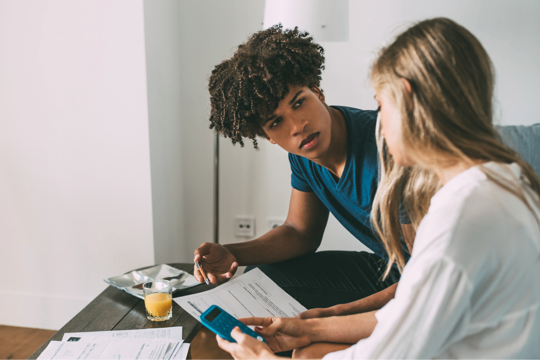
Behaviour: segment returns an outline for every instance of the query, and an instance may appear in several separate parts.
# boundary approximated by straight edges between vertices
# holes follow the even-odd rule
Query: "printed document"
[[[198,320],[200,315],[212,305],[217,305],[237,318],[252,317],[293,317],[307,309],[283,290],[259,269],[255,269],[236,278],[211,290],[201,293],[174,298],[173,300],[192,316]]]
[[[130,330],[112,331],[81,332],[73,333],[65,333],[63,336],[62,341],[76,341],[83,340],[85,341],[92,340],[96,337],[123,338],[155,339],[174,339],[178,341],[182,341],[182,327],[169,327],[165,328],[145,329]]]
[[[173,359],[174,355],[180,350],[181,342],[171,340],[159,339],[145,340],[125,338],[118,341],[111,341],[110,344],[100,356],[101,359]]]
[[[185,360],[187,359],[190,343],[185,343],[185,342],[181,344],[180,351],[172,358],[175,360]]]
[[[37,359],[39,360],[58,359],[66,360],[77,359],[99,359],[101,355],[109,345],[110,340],[99,342],[71,342],[51,341],[47,347]]]
[[[65,360],[76,359],[172,359],[186,360],[189,344],[184,344],[182,338],[182,327],[169,327],[165,328],[130,330],[68,333],[64,334],[62,341],[52,341],[37,359],[61,359]]]

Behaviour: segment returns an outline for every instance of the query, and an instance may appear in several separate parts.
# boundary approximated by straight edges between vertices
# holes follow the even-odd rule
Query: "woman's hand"
[[[251,336],[243,333],[238,326],[231,331],[231,336],[235,339],[237,343],[232,343],[222,338],[218,335],[216,335],[218,346],[232,355],[234,359],[280,359],[280,357],[276,356],[269,347],[269,346],[261,341],[257,340]]]
[[[279,352],[296,349],[310,345],[312,342],[308,334],[310,320],[304,320],[293,318],[285,318],[270,317],[266,318],[247,318],[239,319],[241,322],[247,325],[255,325],[255,332],[263,336],[267,342],[270,349],[274,352]]]

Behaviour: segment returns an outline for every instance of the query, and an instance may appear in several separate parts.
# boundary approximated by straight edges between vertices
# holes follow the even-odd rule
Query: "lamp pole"
[[[214,143],[214,205],[213,203],[214,209],[214,215],[213,224],[214,238],[213,236],[214,243],[219,243],[219,135],[220,134],[216,133]]]

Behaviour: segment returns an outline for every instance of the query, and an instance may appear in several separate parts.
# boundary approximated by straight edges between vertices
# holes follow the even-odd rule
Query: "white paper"
[[[109,345],[111,339],[105,339],[99,342],[69,342],[51,341],[47,347],[37,359],[43,360],[56,359],[68,360],[75,359],[99,359],[101,355]]]
[[[190,343],[182,343],[182,344],[179,351],[174,355],[173,359],[178,360],[183,360],[187,359],[188,351],[189,351]]]
[[[65,333],[63,336],[62,341],[67,341],[71,338],[75,339],[80,337],[80,341],[90,341],[97,337],[120,338],[158,339],[174,339],[178,341],[182,341],[182,327],[170,327],[166,328],[146,329],[111,331],[82,332],[70,333]]]
[[[182,343],[171,339],[135,339],[125,338],[118,341],[111,341],[109,345],[103,352],[100,357],[100,359],[113,359],[117,360],[126,359],[138,359],[142,360],[151,359],[171,359],[179,350]]]
[[[65,360],[76,359],[142,359],[186,359],[181,357],[183,353],[182,327],[170,327],[168,328],[146,329],[114,331],[84,332],[70,333],[64,334],[62,342],[52,341],[38,359],[61,359]]]
[[[212,305],[217,305],[229,313],[236,318],[253,317],[293,317],[307,309],[283,290],[259,269],[255,269],[211,290],[201,293],[174,298],[173,300],[192,316],[198,320],[200,315]]]
[[[177,358],[183,354],[181,347],[183,341],[179,341],[172,339],[144,339],[122,338],[118,339],[106,338],[96,338],[92,341],[85,341],[67,342],[52,341],[38,358],[41,360],[50,360],[55,359],[64,360],[87,359],[112,359],[119,360],[123,359],[156,360],[166,360]]]

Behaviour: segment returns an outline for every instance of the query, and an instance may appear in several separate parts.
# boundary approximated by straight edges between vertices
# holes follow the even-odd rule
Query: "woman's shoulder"
[[[441,189],[432,200],[428,213],[420,226],[415,247],[437,253],[448,257],[463,267],[473,270],[483,266],[496,266],[502,262],[513,261],[528,258],[528,253],[538,253],[536,241],[540,234],[539,225],[525,203],[515,195],[488,177],[487,173],[498,174],[508,181],[507,185],[514,185],[518,190],[520,185],[519,170],[503,164],[486,164],[471,168],[454,178]],[[537,205],[532,204],[537,210]]]
[[[526,207],[525,203],[508,189],[513,189],[519,192],[523,191],[522,184],[520,178],[521,174],[519,166],[515,164],[503,164],[490,162],[467,169],[453,178],[438,191],[432,199],[428,212],[429,215],[442,215],[461,224],[474,223],[481,219],[489,220],[502,216],[510,220],[513,216],[508,217],[516,207]]]

